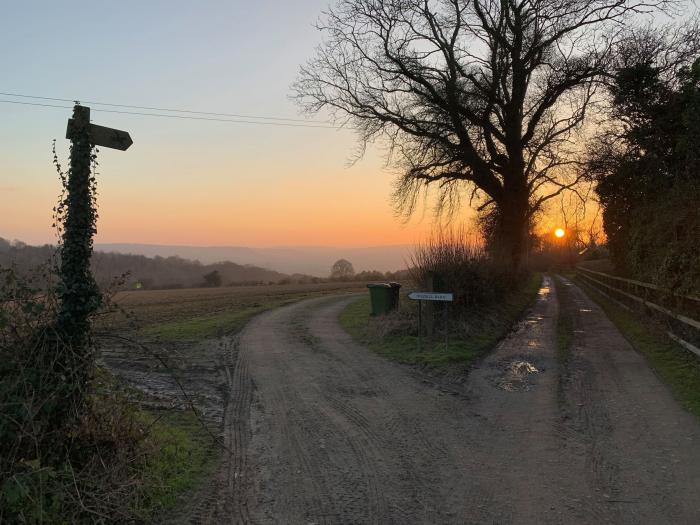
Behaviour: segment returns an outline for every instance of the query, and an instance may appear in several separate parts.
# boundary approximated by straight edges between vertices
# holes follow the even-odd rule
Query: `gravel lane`
[[[513,333],[460,384],[443,385],[410,368],[386,361],[353,342],[337,323],[338,314],[352,297],[313,299],[271,311],[253,319],[227,351],[228,394],[223,419],[224,439],[230,450],[192,520],[204,523],[379,523],[512,523],[517,524],[568,523],[700,523],[700,425],[674,403],[668,392],[600,310],[574,284],[566,283],[576,307],[574,349],[566,367],[556,361],[555,336],[558,305],[551,278],[545,278],[534,307]]]

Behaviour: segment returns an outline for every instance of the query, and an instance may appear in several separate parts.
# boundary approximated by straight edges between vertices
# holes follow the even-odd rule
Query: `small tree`
[[[222,278],[218,270],[213,271],[208,273],[203,276],[204,282],[204,287],[220,287],[222,284]]]
[[[331,271],[330,278],[333,280],[338,280],[342,281],[351,279],[355,273],[353,265],[348,261],[344,259],[340,259],[333,264]]]

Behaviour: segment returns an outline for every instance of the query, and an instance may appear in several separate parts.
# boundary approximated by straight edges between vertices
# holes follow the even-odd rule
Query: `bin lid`
[[[400,288],[402,285],[399,283],[395,282],[392,282],[388,283],[390,287],[395,287]]]
[[[369,288],[388,288],[392,287],[388,284],[386,283],[371,283],[366,285]]]

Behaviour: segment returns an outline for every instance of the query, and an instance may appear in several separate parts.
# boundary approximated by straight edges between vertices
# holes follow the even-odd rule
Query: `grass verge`
[[[700,360],[693,354],[671,340],[665,333],[661,327],[640,316],[621,307],[579,278],[575,278],[575,282],[600,306],[613,323],[636,350],[644,355],[651,367],[670,388],[673,395],[681,405],[700,419]]]
[[[211,473],[219,452],[209,435],[192,412],[153,412],[140,409],[129,396],[130,391],[123,388],[103,371],[98,376],[94,391],[90,393],[87,409],[79,420],[71,424],[66,437],[67,454],[61,459],[53,462],[44,458],[20,458],[6,477],[0,477],[0,523],[151,523],[159,520],[186,504],[185,497]],[[54,444],[59,450],[62,444]]]
[[[184,503],[182,499],[200,484],[212,471],[216,463],[217,453],[211,438],[191,412],[177,412],[169,411],[163,414],[143,413],[143,417],[148,421],[150,427],[148,441],[146,445],[150,450],[143,468],[137,474],[140,478],[140,487],[135,496],[133,506],[134,513],[147,520],[166,514]]]
[[[556,328],[556,351],[558,360],[561,365],[566,366],[570,359],[574,336],[574,314],[573,303],[570,299],[567,287],[559,277],[555,276],[556,291],[559,307]]]
[[[442,367],[456,363],[466,365],[471,364],[490,350],[505,337],[535,298],[541,282],[541,274],[533,274],[521,288],[507,297],[501,304],[474,313],[451,328],[446,348],[444,336],[431,339],[423,337],[421,348],[418,351],[417,318],[415,302],[402,297],[402,311],[380,318],[370,318],[368,314],[370,310],[369,297],[364,297],[349,304],[340,314],[340,324],[354,339],[368,347],[373,351],[389,359],[406,364]],[[383,328],[394,323],[402,328],[393,332],[383,333]]]
[[[224,336],[239,331],[252,317],[265,311],[292,303],[300,299],[287,299],[285,300],[276,300],[253,306],[249,306],[213,314],[198,316],[188,319],[167,322],[146,327],[141,331],[141,335],[165,341],[192,341]]]

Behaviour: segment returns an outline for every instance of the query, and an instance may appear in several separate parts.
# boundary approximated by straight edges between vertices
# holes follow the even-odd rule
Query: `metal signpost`
[[[419,327],[418,350],[421,351],[422,335],[422,301],[428,301],[453,302],[453,293],[421,292],[413,292],[408,295],[409,299],[418,300],[419,312]],[[448,329],[447,325],[448,317],[448,309],[445,307],[445,351],[448,347]]]

